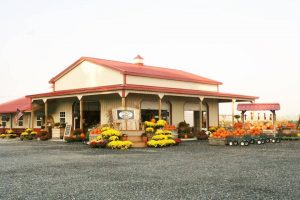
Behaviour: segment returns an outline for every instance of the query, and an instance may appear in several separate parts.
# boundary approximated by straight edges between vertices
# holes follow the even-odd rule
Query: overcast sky
[[[0,63],[1,75],[0,80],[1,86],[0,103],[25,95],[49,91],[48,80],[82,56],[87,56],[132,62],[132,58],[139,54],[143,56],[146,64],[181,69],[224,82],[220,91],[259,96],[258,102],[279,102],[281,106],[280,116],[296,117],[300,112],[300,91],[299,87],[300,77],[300,0],[218,0],[187,0],[183,1],[169,0],[113,0],[109,1],[95,0],[0,0]],[[230,110],[227,106],[219,112],[227,114]]]

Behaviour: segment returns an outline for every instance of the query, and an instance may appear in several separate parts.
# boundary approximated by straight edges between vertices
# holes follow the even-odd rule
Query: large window
[[[24,119],[22,115],[18,120],[18,126],[23,126],[23,119]]]
[[[60,124],[64,124],[66,120],[65,117],[65,112],[60,112]]]
[[[2,127],[5,127],[7,122],[7,116],[6,115],[2,115],[1,119],[2,123],[1,122]]]

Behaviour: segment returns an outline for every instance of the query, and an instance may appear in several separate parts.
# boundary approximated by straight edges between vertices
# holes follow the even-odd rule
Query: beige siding
[[[104,96],[100,98],[101,110],[101,124],[107,124],[109,121],[109,114],[112,110],[114,108],[120,107],[121,105],[121,98],[118,94],[114,95]]]
[[[184,120],[184,103],[185,103],[184,99],[178,98],[172,98],[168,100],[171,102],[172,106],[172,124],[177,126],[179,122],[185,121]]]
[[[127,83],[129,84],[144,85],[149,86],[166,87],[184,89],[202,90],[207,91],[218,91],[218,86],[216,85],[203,84],[199,83],[195,83],[180,81],[170,80],[154,78],[147,77],[131,76],[127,76]]]
[[[13,121],[12,126],[13,124],[12,128],[29,128],[30,126],[30,122],[31,118],[30,120],[31,116],[30,113],[24,113],[23,118],[23,126],[19,126],[19,123],[16,124],[14,120],[15,116],[14,114],[13,117],[12,119]],[[9,125],[10,127],[10,123],[9,121]]]
[[[30,113],[27,113],[27,112],[23,114],[23,126],[19,126],[19,123],[16,124],[14,120],[15,116],[15,114],[5,114],[10,117],[9,121],[6,122],[6,127],[4,128],[29,128],[30,126]],[[2,126],[2,115],[0,115],[0,122]]]
[[[131,107],[135,108],[140,109],[140,105],[143,98],[142,95],[133,94],[129,94],[126,98],[126,105],[127,107]]]
[[[219,105],[216,99],[210,99],[206,102],[208,102],[209,108],[209,125],[212,126],[218,126],[219,114]]]
[[[123,76],[120,72],[86,61],[84,61],[72,70],[55,82],[55,89],[56,91],[63,90],[83,88],[103,86],[119,84],[123,84]]]
[[[55,123],[60,122],[60,112],[65,112],[66,122],[68,124],[72,124],[72,106],[73,104],[76,100],[76,98],[72,98],[67,99],[59,99],[53,102],[50,101],[48,104],[48,116],[50,116],[50,114],[53,118]],[[36,125],[36,116],[35,118],[35,127]]]

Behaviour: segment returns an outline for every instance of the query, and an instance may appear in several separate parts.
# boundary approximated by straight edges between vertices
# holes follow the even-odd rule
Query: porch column
[[[242,123],[244,129],[245,118],[244,120],[245,116],[245,112],[247,111],[242,111],[241,113]]]
[[[13,126],[13,114],[11,112],[10,117],[10,127],[12,130]]]
[[[158,104],[158,113],[159,111],[158,115],[159,119],[162,119],[162,99],[164,95],[163,94],[159,94],[158,97],[159,97]]]
[[[200,119],[199,127],[199,131],[202,131],[202,120],[203,122],[202,117],[202,113],[203,107],[202,102],[203,104],[204,97],[199,97],[199,121]]]
[[[126,97],[125,90],[122,90],[121,96],[122,106],[122,107],[126,107]]]
[[[159,119],[162,119],[162,113],[161,108],[162,110],[162,101],[160,97],[159,99],[159,103],[158,101],[159,105],[159,109],[158,107],[159,115]]]
[[[47,124],[48,113],[48,104],[47,99],[45,102],[44,100],[45,108],[45,119],[44,124],[45,122],[45,129],[47,126],[46,122]]]
[[[232,100],[232,128],[234,125],[234,115],[235,113],[234,114],[235,110],[235,101],[237,100],[233,99]]]
[[[31,112],[30,125],[33,130],[34,127],[34,111],[32,110]]]
[[[275,110],[271,110],[271,111],[273,115],[273,123],[274,131],[276,128],[275,129],[276,116],[276,111]]]
[[[80,129],[83,130],[83,100],[81,97],[80,102]]]

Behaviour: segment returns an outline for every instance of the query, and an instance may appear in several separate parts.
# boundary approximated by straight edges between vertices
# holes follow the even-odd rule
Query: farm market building
[[[122,62],[88,57],[82,57],[76,61],[49,81],[53,88],[52,92],[31,95],[12,101],[4,103],[0,105],[0,118],[2,127],[15,129],[22,128],[40,128],[47,123],[51,118],[51,123],[63,123],[70,124],[73,130],[76,128],[86,129],[91,127],[96,124],[118,123],[119,130],[141,130],[143,122],[152,118],[166,119],[169,123],[175,125],[184,120],[184,111],[193,111],[194,129],[199,130],[203,127],[214,126],[218,126],[219,116],[219,103],[230,102],[252,102],[258,97],[235,94],[224,93],[219,91],[219,86],[223,83],[180,70],[144,65],[142,57],[137,56],[133,63]],[[136,110],[134,120],[125,126],[114,117],[112,110],[117,109],[130,109]],[[14,121],[17,109],[24,114],[18,121]]]

